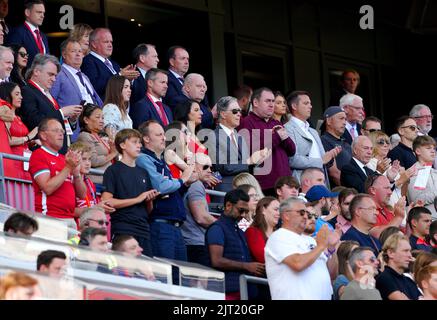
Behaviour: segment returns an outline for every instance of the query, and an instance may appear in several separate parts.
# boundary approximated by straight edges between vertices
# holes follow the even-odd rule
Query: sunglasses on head
[[[234,115],[238,113],[241,113],[242,111],[242,109],[233,109],[228,111],[232,112],[233,115],[234,113]]]
[[[390,145],[390,141],[386,139],[379,139],[381,140],[378,140],[375,142],[379,145],[383,145],[385,144]]]

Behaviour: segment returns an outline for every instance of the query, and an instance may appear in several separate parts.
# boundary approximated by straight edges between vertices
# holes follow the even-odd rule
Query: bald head
[[[183,89],[182,89],[186,96],[195,101],[200,102],[204,99],[207,90],[207,86],[203,76],[200,74],[195,73],[191,73],[186,76],[186,77],[184,81]]]

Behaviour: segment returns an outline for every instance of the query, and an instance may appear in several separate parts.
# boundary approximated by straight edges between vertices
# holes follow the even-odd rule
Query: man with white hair
[[[9,47],[0,46],[0,83],[4,82],[9,81],[9,77],[11,72],[13,68],[14,60],[14,56],[12,51]]]
[[[410,111],[409,116],[415,120],[417,125],[419,129],[418,135],[428,135],[429,133],[432,129],[432,124],[433,116],[429,107],[423,104],[418,104],[414,106],[413,106],[411,110]]]
[[[352,144],[352,158],[347,165],[343,166],[340,177],[341,185],[347,187],[356,189],[360,193],[365,193],[365,189],[364,185],[366,180],[368,176],[375,174],[374,171],[366,167],[366,165],[372,157],[373,146],[371,141],[368,137],[364,136],[360,136],[354,140]]]
[[[360,135],[361,131],[361,126],[360,124],[364,118],[364,109],[362,99],[360,96],[353,94],[349,93],[340,98],[340,106],[346,113],[347,120],[346,123],[346,127],[342,137],[351,145],[354,139]]]
[[[281,203],[279,209],[282,221],[282,227],[273,233],[269,238],[266,244],[265,250],[266,272],[271,294],[273,300],[287,300],[291,299],[298,300],[330,300],[333,292],[330,277],[330,270],[336,270],[338,263],[335,253],[339,238],[335,233],[331,233],[326,225],[320,229],[315,239],[304,234],[309,213],[302,199],[292,197]]]

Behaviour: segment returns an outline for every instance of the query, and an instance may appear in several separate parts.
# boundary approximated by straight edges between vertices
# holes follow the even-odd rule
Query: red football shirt
[[[54,192],[50,195],[45,194],[39,187],[35,180],[35,178],[44,173],[50,173],[51,178],[60,173],[65,166],[65,156],[58,153],[55,153],[44,147],[42,147],[31,153],[32,154],[29,161],[29,173],[31,173],[35,197],[35,211],[40,212],[45,215],[57,218],[73,218],[76,203],[75,190],[73,182],[73,176],[69,175],[62,185]]]

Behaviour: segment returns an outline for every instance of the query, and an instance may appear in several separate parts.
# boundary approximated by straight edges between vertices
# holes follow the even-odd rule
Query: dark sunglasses
[[[29,54],[27,53],[22,52],[18,52],[19,55],[23,58],[28,58],[29,56]]]
[[[377,129],[364,129],[371,133],[372,132],[380,131]]]
[[[207,170],[213,167],[209,165],[205,165],[201,168],[204,170]]]
[[[308,215],[308,219],[317,219],[317,214],[311,213],[310,213],[307,211],[308,212],[307,217]]]
[[[234,113],[234,115],[238,113],[240,113],[241,115],[242,109],[231,109],[233,110],[228,110],[232,112],[233,115]]]
[[[383,145],[385,144],[390,145],[390,141],[386,139],[381,139],[375,142],[379,145]]]
[[[108,226],[109,224],[109,222],[104,220],[99,220],[91,219],[87,219],[89,220],[97,222],[98,224],[102,226],[104,225]]]

